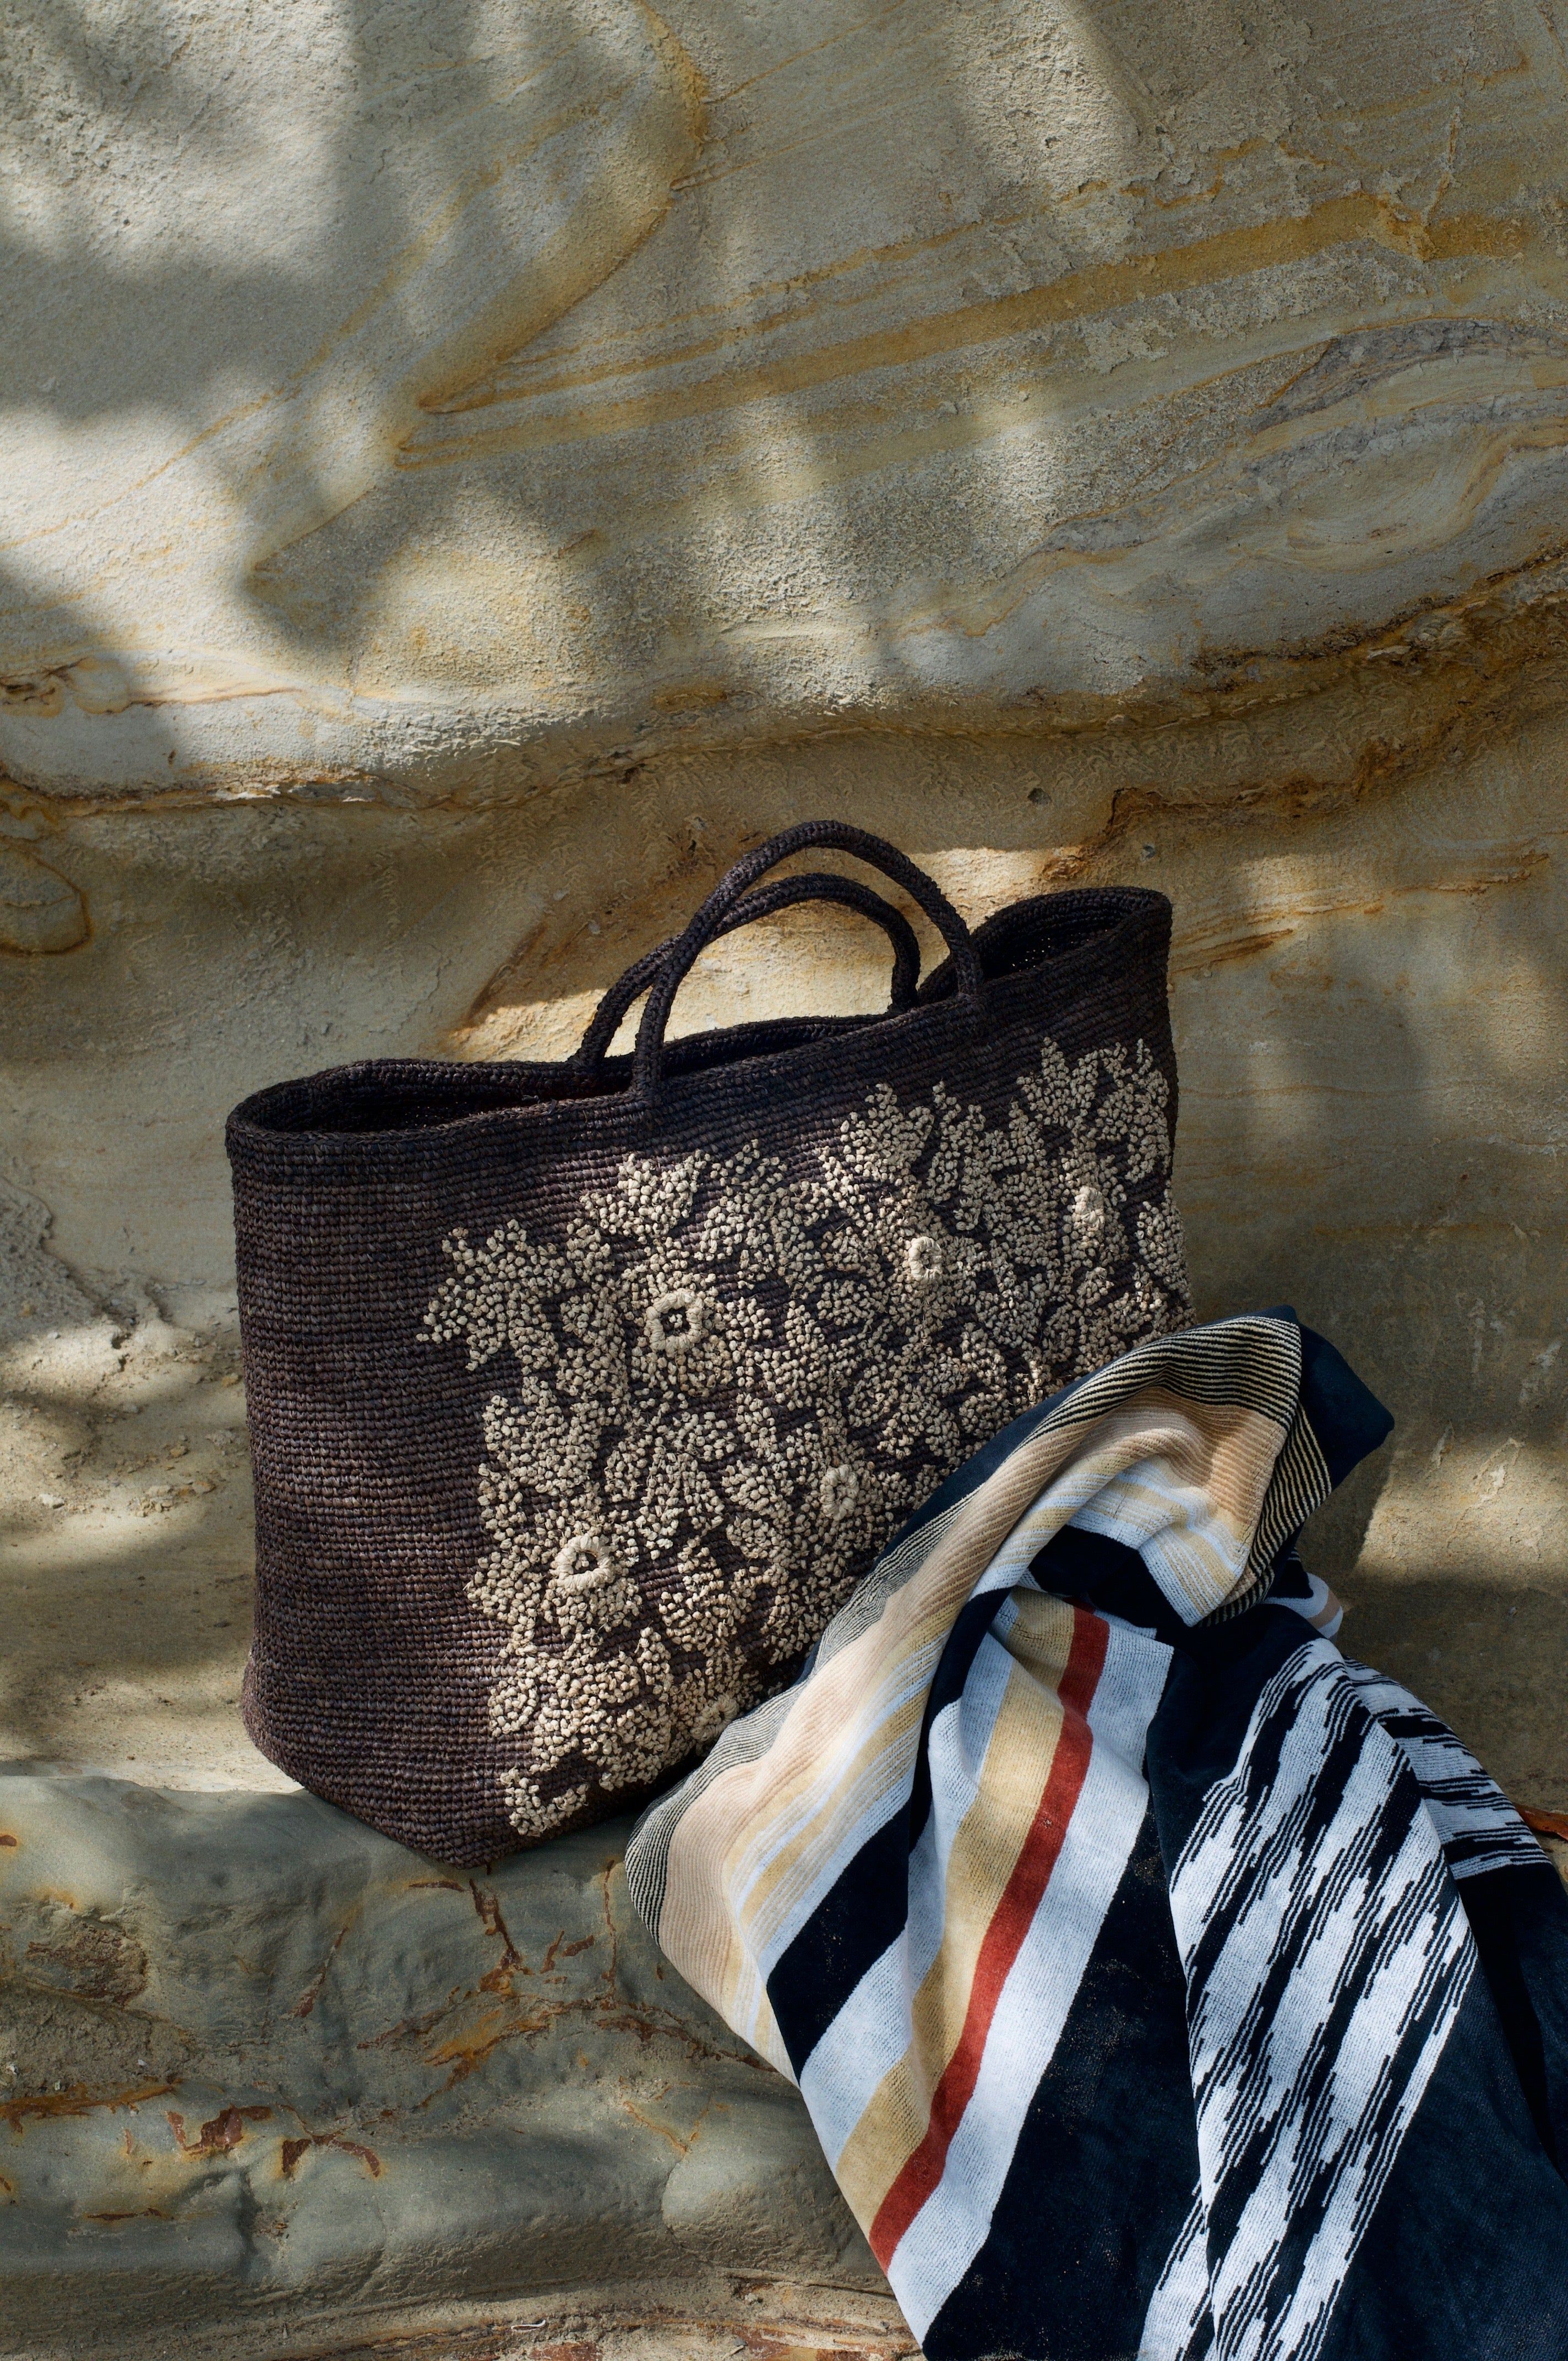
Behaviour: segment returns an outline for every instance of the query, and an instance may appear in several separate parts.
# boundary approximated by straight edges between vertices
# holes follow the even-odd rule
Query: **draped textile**
[[[800,2088],[831,2168],[930,2361],[1563,2361],[1568,2327],[1568,1898],[1532,1835],[1456,1738],[1406,1691],[1340,1653],[1337,1603],[1293,1554],[1299,1525],[1392,1423],[1332,1347],[1281,1311],[1148,1343],[1018,1420],[953,1477],[887,1549],[824,1634],[797,1685],[733,1724],[700,1767],[644,1814],[626,1858],[631,1894],[666,1955],[726,2021]]]

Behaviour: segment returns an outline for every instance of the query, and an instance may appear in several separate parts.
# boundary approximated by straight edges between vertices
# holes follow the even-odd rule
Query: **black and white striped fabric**
[[[930,2361],[1568,2361],[1568,1894],[1518,1813],[1453,1733],[1404,1689],[1340,1653],[1338,1602],[1294,1554],[1299,1525],[1392,1424],[1334,1350],[1281,1311],[1157,1341],[1082,1381],[995,1438],[910,1521],[832,1623],[795,1687],[733,1724],[702,1767],[650,1808],[626,1856],[631,1894],[670,1958],[737,2030],[798,2085],[840,2184]]]
[[[1211,1788],[1170,1873],[1170,1905],[1185,1974],[1206,2257],[1206,2306],[1221,2352],[1316,2360],[1333,2327],[1336,2306],[1409,2125],[1454,2029],[1477,1962],[1438,1829],[1401,1746],[1364,1702],[1362,1680],[1327,1642],[1296,1647],[1258,1697],[1235,1766]],[[1183,2241],[1177,2270],[1191,2279],[1190,2246]],[[1201,2309],[1196,2349],[1209,2349]]]
[[[1151,2254],[1115,2169],[1116,2125],[1102,2122],[1107,2205],[1102,2252],[1123,2258],[1122,2300],[1085,2301],[1092,2278],[1059,2285],[1047,2307],[1020,2274],[991,2317],[926,2350],[951,2361],[1006,2354],[1068,2361],[1568,2361],[1568,1896],[1520,1816],[1450,1729],[1401,1686],[1341,1654],[1339,1602],[1299,1561],[1277,1518],[1276,1567],[1242,1607],[1184,1631],[1123,1553],[1074,1532],[1034,1571],[1048,1587],[1050,1557],[1072,1562],[1076,1596],[1109,1598],[1174,1650],[1171,1674],[1150,1727],[1146,1768],[1184,2007],[1192,2144],[1188,2196],[1145,2301]],[[1282,1460],[1324,1458],[1334,1483],[1387,1433],[1387,1417],[1322,1341],[1303,1331],[1302,1393]],[[1168,2075],[1174,2045],[1154,2024],[1173,1986],[1151,1977],[1118,2037]],[[1104,1942],[1080,1991],[1135,1967]],[[1179,2166],[1161,2171],[1168,2218]],[[1167,2089],[1166,2122],[1181,2114],[1181,2092]],[[1078,2145],[1093,2110],[1063,2132]]]

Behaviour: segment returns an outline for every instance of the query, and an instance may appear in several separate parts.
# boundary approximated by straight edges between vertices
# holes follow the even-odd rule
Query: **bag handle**
[[[715,939],[789,906],[817,900],[837,902],[857,910],[882,927],[893,945],[894,961],[888,1013],[899,1013],[916,1005],[921,960],[920,948],[913,928],[896,907],[859,880],[828,873],[813,873],[761,885],[727,912],[714,930]],[[639,958],[606,993],[569,1063],[575,1073],[590,1073],[602,1060],[627,1011],[650,987],[681,938],[673,935]]]
[[[652,984],[637,1036],[630,1095],[651,1102],[662,1078],[664,1029],[676,994],[695,961],[736,904],[768,870],[798,852],[820,846],[845,851],[898,883],[934,922],[948,944],[959,995],[977,1007],[982,993],[983,972],[966,924],[932,880],[895,847],[846,822],[821,818],[802,823],[777,835],[736,862],[703,904],[666,955],[663,967]]]

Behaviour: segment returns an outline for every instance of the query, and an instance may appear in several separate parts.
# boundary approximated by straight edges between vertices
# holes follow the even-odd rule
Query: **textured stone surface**
[[[221,1118],[256,1085],[357,1055],[552,1055],[575,1041],[599,992],[760,835],[818,811],[879,829],[929,864],[970,917],[1054,883],[1131,879],[1171,893],[1183,1102],[1176,1180],[1205,1314],[1285,1299],[1333,1335],[1398,1413],[1396,1437],[1319,1521],[1311,1548],[1354,1605],[1345,1642],[1431,1697],[1525,1804],[1568,1810],[1568,1594],[1563,552],[1568,549],[1568,78],[1555,0],[1470,6],[795,0],[690,0],[656,17],[631,0],[218,0],[202,11],[87,0],[8,42],[0,270],[7,292],[0,602],[0,1753],[16,1760],[0,1872],[22,1900],[0,1992],[37,2105],[3,2129],[0,2226],[32,2262],[19,2355],[228,2350],[599,2356],[894,2351],[791,2100],[659,1983],[589,1841],[481,1880],[502,1915],[289,1789],[237,1724],[251,1546]],[[699,965],[678,1022],[883,1000],[883,939],[819,907],[725,939]]]
[[[497,0],[226,0],[203,12],[93,0],[12,43],[7,222],[9,426],[1,619],[7,691],[0,752],[16,776],[51,786],[250,790],[369,776],[404,794],[540,785],[630,747],[730,744],[856,721],[1025,728],[1244,706],[1350,645],[1417,625],[1420,642],[1538,597],[1559,555],[1568,421],[1563,42],[1549,5],[1258,5],[822,0],[760,10],[733,0],[567,0],[545,12]]]
[[[581,2310],[577,2290],[680,2290],[688,2309],[744,2317],[748,2282],[763,2291],[759,2323],[790,2307],[790,2280],[832,2291],[881,2356],[906,2345],[872,2262],[826,2169],[796,2094],[723,2028],[657,1957],[625,1901],[617,1828],[467,1878],[423,1862],[305,1795],[174,1795],[104,1778],[0,1773],[0,2267],[7,2289],[0,2350],[33,2360],[212,2348],[280,2354],[308,2345],[329,2312],[334,2338],[453,2315],[457,2307],[543,2295],[545,2318]]]

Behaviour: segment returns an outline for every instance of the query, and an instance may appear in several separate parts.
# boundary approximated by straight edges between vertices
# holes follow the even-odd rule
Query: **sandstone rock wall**
[[[201,12],[92,0],[13,45],[7,255],[13,317],[2,627],[8,708],[0,750],[16,777],[50,790],[531,792],[596,763],[855,724],[1040,732],[1246,710],[1355,650],[1413,662],[1539,605],[1555,577],[1568,436],[1563,42],[1548,0],[1367,7],[1339,0],[1187,0],[1175,11],[1115,0],[801,0],[786,8],[680,0],[661,17],[636,0],[270,0]]]
[[[440,1871],[305,1795],[165,1795],[98,1779],[0,1774],[0,2193],[9,2215],[0,2350],[36,2361],[167,2361],[171,2354],[322,2352],[323,2312],[402,2356],[410,2324],[451,2328],[418,2350],[470,2356],[529,2350],[541,2329],[581,2361],[569,2323],[586,2288],[633,2318],[676,2314],[672,2342],[630,2341],[640,2361],[695,2361],[742,2350],[736,2326],[756,2332],[755,2356],[888,2361],[911,2349],[873,2262],[822,2160],[795,2093],[729,2033],[662,1962],[630,1909],[619,1867],[622,1825],[478,1879]],[[683,2308],[710,2333],[677,2334]]]
[[[929,865],[970,917],[1054,884],[1129,878],[1171,894],[1182,1102],[1177,1177],[1204,1313],[1285,1299],[1332,1334],[1398,1415],[1397,1433],[1311,1536],[1354,1607],[1346,1643],[1430,1697],[1527,1804],[1568,1810],[1561,1675],[1568,1633],[1568,1286],[1564,1285],[1568,450],[1567,25],[1541,3],[918,0],[680,0],[659,16],[630,0],[222,0],[203,12],[86,0],[7,42],[0,260],[7,293],[0,598],[0,1576],[8,1614],[0,1750],[121,1778],[120,1796],[280,1786],[236,1724],[250,1542],[221,1118],[258,1083],[365,1054],[533,1055],[570,1045],[604,987],[761,835],[821,811],[883,831]],[[883,1003],[883,938],[820,907],[729,937],[702,961],[678,1020]],[[36,2126],[11,2135],[43,2284],[96,2201],[48,2215]],[[330,2257],[299,2298],[337,2319]]]

